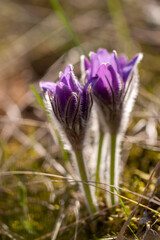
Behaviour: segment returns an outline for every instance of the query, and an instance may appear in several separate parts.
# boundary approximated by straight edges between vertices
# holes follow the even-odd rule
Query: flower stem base
[[[75,151],[75,152],[77,163],[78,168],[80,177],[83,182],[87,182],[85,183],[81,184],[83,185],[83,189],[86,202],[88,210],[91,215],[96,212],[96,209],[93,199],[90,188],[88,184],[88,177],[87,172],[84,161],[82,151]]]

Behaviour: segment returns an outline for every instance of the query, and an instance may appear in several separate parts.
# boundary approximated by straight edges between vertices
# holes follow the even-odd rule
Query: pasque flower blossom
[[[64,73],[60,72],[60,78],[57,83],[51,82],[40,82],[40,86],[44,93],[46,97],[49,97],[49,100],[52,106],[53,113],[63,129],[67,136],[73,148],[81,148],[84,139],[87,123],[90,115],[92,104],[92,97],[90,91],[90,86],[86,86],[82,87],[78,80],[76,78],[73,72],[71,65],[68,65],[65,70]]]
[[[109,136],[107,145],[108,143],[107,161],[104,162],[105,170],[103,167],[103,171],[102,175],[106,181],[106,183],[111,185],[110,191],[115,193],[114,187],[118,187],[119,183],[119,176],[122,169],[120,169],[121,164],[120,161],[120,147],[123,135],[127,127],[130,112],[131,112],[138,90],[138,73],[137,66],[142,58],[142,54],[138,54],[134,57],[128,62],[125,56],[118,57],[115,51],[110,54],[107,50],[103,49],[99,49],[96,53],[90,52],[90,62],[86,57],[82,56],[82,77],[86,79],[88,86],[91,86],[92,91],[94,98],[97,103],[99,114],[100,123],[102,131],[101,136],[105,134]],[[108,204],[115,204],[115,197],[111,193],[110,199],[108,199]],[[97,166],[101,163],[98,161]]]
[[[125,56],[118,57],[115,51],[111,54],[104,49],[100,49],[95,53],[90,53],[90,62],[86,57],[82,56],[82,78],[86,78],[86,83],[83,87],[75,76],[71,65],[67,66],[63,74],[61,71],[58,83],[50,82],[40,82],[40,86],[44,93],[46,102],[49,100],[52,112],[62,128],[72,146],[73,151],[74,151],[78,169],[81,180],[85,182],[88,181],[88,174],[83,155],[83,145],[88,122],[90,115],[93,102],[91,97],[93,96],[99,108],[99,117],[102,124],[104,126],[103,135],[108,131],[110,136],[110,140],[108,145],[110,145],[110,153],[107,153],[110,158],[108,168],[108,177],[105,178],[111,186],[110,191],[114,192],[114,187],[118,186],[120,172],[119,168],[120,162],[120,157],[119,152],[122,133],[126,130],[129,114],[131,112],[138,90],[138,73],[137,66],[142,58],[142,54],[138,54],[129,61],[128,62]],[[93,214],[96,210],[94,198],[89,186],[84,184],[83,187],[84,194],[89,212]],[[111,195],[111,201],[114,205],[115,200],[113,195]],[[100,162],[99,160],[97,166],[99,166]],[[105,169],[103,169],[105,175]]]
[[[40,82],[40,86],[44,93],[46,103],[48,98],[52,108],[51,110],[54,115],[58,121],[66,135],[71,145],[74,152],[76,163],[79,175],[82,181],[88,181],[88,174],[83,155],[83,146],[87,124],[89,119],[92,106],[92,96],[90,90],[90,84],[83,87],[81,85],[75,76],[72,69],[72,65],[68,65],[65,70],[64,73],[60,72],[59,80],[57,83],[51,82]],[[94,197],[90,189],[89,185],[85,184],[81,187],[84,193],[84,196],[89,213],[91,214],[95,212],[96,208],[93,197]]]
[[[124,129],[122,125],[127,125],[123,122],[122,124],[121,120],[126,122],[123,115],[125,115],[131,111],[133,106],[134,100],[137,94],[138,83],[137,68],[138,64],[142,58],[142,54],[137,54],[132,60],[128,62],[125,56],[118,57],[115,51],[111,54],[105,49],[99,49],[96,53],[90,52],[90,61],[82,55],[82,62],[83,76],[86,76],[88,84],[92,86],[92,92],[97,103],[101,110],[101,112],[106,123],[107,123],[108,129],[111,133],[117,133],[120,129]]]

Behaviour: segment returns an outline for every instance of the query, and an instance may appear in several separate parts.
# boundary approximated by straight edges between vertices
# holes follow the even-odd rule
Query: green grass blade
[[[65,13],[60,4],[58,0],[50,0],[51,5],[52,7],[55,11],[61,21],[64,25],[69,34],[72,39],[72,40],[76,46],[78,46],[80,49],[82,51],[80,52],[84,54],[84,50],[82,48],[80,44],[80,42],[77,36],[77,35],[73,29],[71,25],[69,20],[65,14]]]
[[[119,197],[120,202],[123,208],[125,213],[127,216],[128,218],[129,216],[130,215],[128,210],[127,210],[121,197]],[[136,239],[139,240],[139,239],[130,226],[128,226],[128,227]],[[116,188],[115,190],[117,193],[118,195],[119,193],[117,189]],[[132,221],[129,222],[132,223]]]
[[[95,192],[98,197],[99,192],[97,186],[98,186],[98,182],[100,182],[100,175],[99,177],[100,170],[101,156],[102,158],[101,154],[102,156],[102,148],[104,137],[104,133],[102,132],[100,132],[99,141],[98,154],[97,159],[96,174],[95,180],[96,184]]]
[[[33,92],[35,96],[37,101],[43,110],[45,110],[47,118],[48,118],[49,122],[53,125],[50,115],[41,97],[33,85],[30,85],[30,87]]]
[[[30,87],[34,94],[37,100],[37,101],[42,108],[44,110],[45,110],[47,118],[48,118],[48,120],[51,124],[54,130],[59,143],[63,158],[63,159],[66,163],[68,160],[68,154],[66,150],[65,151],[64,146],[60,136],[58,132],[58,131],[53,124],[51,117],[41,97],[33,85],[30,86]]]
[[[30,87],[36,98],[40,106],[45,110],[46,110],[46,108],[44,103],[42,99],[33,85],[30,85]]]

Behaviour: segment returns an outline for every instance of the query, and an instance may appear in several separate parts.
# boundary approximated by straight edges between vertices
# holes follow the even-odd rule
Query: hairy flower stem
[[[96,207],[95,207],[91,193],[91,191],[89,185],[87,183],[88,179],[87,172],[84,161],[83,156],[83,154],[81,150],[76,150],[75,152],[78,168],[81,180],[87,182],[83,184],[82,183],[83,187],[84,193],[87,206],[88,210],[91,215],[96,212]]]
[[[110,145],[111,149],[110,155],[111,153],[110,158],[110,185],[115,185],[116,172],[115,165],[116,149],[116,143],[117,135],[115,134],[111,134],[111,141]],[[114,205],[115,203],[115,195],[113,194],[111,194],[111,204]],[[110,188],[110,192],[111,190],[113,193],[115,188],[111,186]]]
[[[95,191],[96,195],[98,195],[98,191],[99,193],[97,186],[98,185],[97,182],[100,182],[100,175],[99,177],[100,166],[102,153],[102,149],[104,137],[104,133],[102,131],[100,132],[99,141],[98,154],[97,159],[96,174],[95,180],[96,182],[96,186]]]

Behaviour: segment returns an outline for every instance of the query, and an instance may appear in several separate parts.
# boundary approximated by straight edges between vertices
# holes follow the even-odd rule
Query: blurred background
[[[87,0],[83,1],[77,0],[53,1],[39,0],[0,0],[0,135],[0,172],[18,170],[46,172],[60,174],[64,176],[68,174],[65,166],[55,133],[48,123],[45,113],[39,105],[33,92],[29,86],[33,85],[40,94],[39,80],[57,81],[59,71],[63,71],[67,64],[72,63],[75,67],[76,75],[80,76],[79,58],[82,52],[87,54],[91,51],[95,51],[99,48],[105,48],[110,52],[115,49],[119,55],[124,54],[131,58],[138,52],[142,52],[144,57],[140,67],[140,85],[138,98],[131,118],[129,127],[124,142],[127,150],[124,158],[128,159],[126,170],[124,174],[125,187],[129,187],[131,179],[142,179],[141,185],[139,182],[134,183],[134,191],[142,191],[148,177],[160,157],[160,140],[159,135],[160,129],[159,125],[160,91],[160,0],[154,0]],[[46,176],[29,176],[7,175],[0,178],[0,239],[52,239],[74,239],[75,225],[69,230],[68,236],[65,236],[65,226],[74,222],[77,216],[72,207],[79,210],[76,200],[77,196],[81,199],[78,192],[73,190],[76,186],[58,182],[53,185],[50,178]],[[54,228],[58,230],[57,235],[53,236]],[[85,239],[84,231],[81,227],[81,233]],[[65,204],[60,202],[65,198]],[[60,222],[59,229],[56,221]]]

